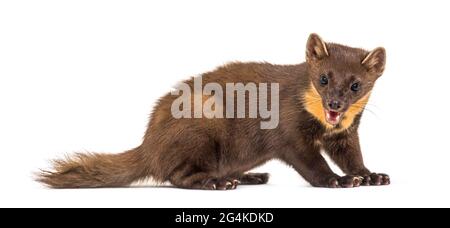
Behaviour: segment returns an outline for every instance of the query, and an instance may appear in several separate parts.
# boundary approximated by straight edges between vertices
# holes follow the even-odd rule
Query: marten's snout
[[[328,108],[333,111],[343,111],[341,110],[343,106],[343,105],[341,101],[337,100],[329,100],[328,103]]]
[[[344,111],[345,107],[344,103],[342,101],[335,99],[330,99],[326,101],[325,116],[327,122],[333,125],[337,125],[340,121]]]

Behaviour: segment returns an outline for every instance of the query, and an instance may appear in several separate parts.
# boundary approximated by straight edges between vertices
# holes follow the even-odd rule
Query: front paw
[[[390,178],[388,175],[384,174],[372,173],[372,174],[364,176],[363,177],[362,185],[367,186],[372,186],[389,185],[390,183]]]
[[[359,187],[362,183],[364,179],[360,176],[346,175],[348,176],[338,177],[334,177],[329,180],[328,187],[333,188],[350,188]]]

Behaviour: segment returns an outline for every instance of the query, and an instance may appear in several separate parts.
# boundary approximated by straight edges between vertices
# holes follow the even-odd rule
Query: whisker
[[[376,107],[378,105],[368,102],[365,104],[368,105]]]
[[[355,107],[360,108],[364,111],[367,111],[374,115],[375,117],[380,118],[375,112],[368,108],[364,106],[361,106],[354,104]]]
[[[320,102],[322,101],[313,101],[311,102],[303,103],[303,105],[312,105]]]
[[[314,99],[312,100],[308,100],[308,102],[304,102],[304,104],[309,104],[319,102],[322,100],[320,99]]]

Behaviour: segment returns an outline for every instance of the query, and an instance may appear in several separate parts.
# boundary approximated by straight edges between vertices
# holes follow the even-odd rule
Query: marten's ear
[[[378,47],[369,53],[364,59],[361,64],[370,72],[376,74],[377,76],[381,76],[383,72],[385,67],[386,57],[386,53],[384,48],[382,47]]]
[[[326,43],[322,40],[320,36],[314,33],[312,33],[309,37],[308,42],[307,40],[306,55],[306,59],[309,63],[310,62],[322,59],[328,56],[328,51],[326,45]]]

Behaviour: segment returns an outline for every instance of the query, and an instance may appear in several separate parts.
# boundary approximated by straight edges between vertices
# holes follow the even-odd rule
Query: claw
[[[390,179],[388,175],[384,174],[382,174],[372,173],[372,174],[365,176],[364,177],[363,185],[367,186],[371,185],[376,186],[385,185],[389,185],[390,183]]]

